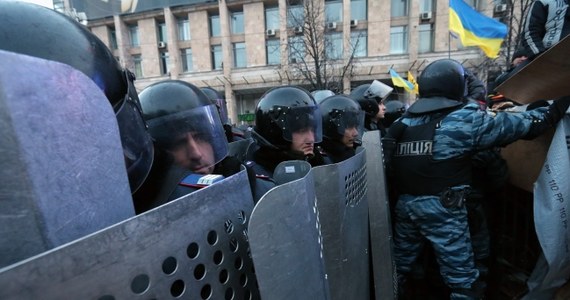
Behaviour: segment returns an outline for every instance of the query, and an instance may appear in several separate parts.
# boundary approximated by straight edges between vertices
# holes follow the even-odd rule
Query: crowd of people
[[[517,113],[489,110],[485,102],[486,92],[481,81],[457,61],[450,59],[437,60],[427,65],[418,78],[419,98],[406,109],[406,104],[398,100],[387,100],[394,88],[375,80],[357,87],[348,96],[327,91],[310,92],[299,86],[280,86],[269,90],[259,99],[255,112],[255,125],[250,133],[253,142],[244,161],[228,155],[228,144],[248,138],[245,133],[229,124],[222,94],[210,88],[200,88],[190,83],[177,80],[160,81],[147,87],[139,93],[134,90],[134,75],[119,65],[108,48],[83,26],[54,12],[33,5],[14,2],[0,2],[0,11],[10,12],[13,24],[5,24],[0,12],[0,50],[64,63],[82,72],[96,83],[106,95],[109,104],[114,109],[122,143],[125,162],[136,214],[142,213],[229,177],[246,168],[255,203],[277,184],[273,179],[276,166],[283,161],[304,160],[315,166],[338,163],[354,156],[365,131],[381,131],[387,174],[393,200],[394,251],[400,288],[403,298],[421,259],[431,259],[423,255],[426,244],[430,246],[444,282],[449,289],[451,299],[481,299],[485,291],[487,270],[485,259],[489,256],[488,233],[482,208],[489,182],[477,183],[490,170],[500,187],[506,180],[506,166],[496,149],[520,139],[531,139],[557,124],[570,104],[570,97],[564,97],[544,106]],[[525,39],[534,56],[550,44],[542,45],[532,32]],[[536,16],[546,1],[536,1],[531,13]],[[38,17],[41,22],[42,32],[32,25]]]

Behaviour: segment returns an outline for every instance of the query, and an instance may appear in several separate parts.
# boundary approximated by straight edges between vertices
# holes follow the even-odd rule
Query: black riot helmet
[[[393,122],[403,115],[406,110],[405,104],[402,102],[398,100],[394,100],[390,101],[386,101],[385,106],[386,110],[384,115],[383,124],[385,127],[389,127]]]
[[[464,95],[465,87],[465,72],[463,66],[457,61],[450,59],[442,59],[430,63],[422,72],[418,78],[419,94],[419,98],[425,98],[440,97],[460,101]]]
[[[315,143],[322,142],[322,136],[321,121],[322,117],[319,109],[315,101],[308,91],[302,88],[294,86],[281,86],[272,89],[265,93],[261,98],[256,108],[255,119],[255,128],[252,132],[261,145],[272,147],[287,151],[291,144],[293,133],[308,129],[313,130],[315,137]]]
[[[113,108],[117,118],[131,190],[134,193],[144,181],[150,170],[153,158],[153,152],[152,143],[141,115],[137,94],[133,84],[134,75],[126,70],[122,69],[107,46],[85,27],[67,16],[42,6],[16,1],[0,1],[0,49],[54,61],[66,64],[82,72],[94,81],[102,89]]]
[[[457,108],[462,105],[461,101],[465,91],[466,83],[465,71],[460,63],[451,59],[442,59],[430,63],[422,72],[418,78],[417,82],[419,87],[419,99],[409,107],[408,112],[415,114],[420,114],[449,109],[453,108]]]
[[[335,95],[334,92],[333,92],[329,90],[316,90],[312,92],[311,93],[311,94],[317,103],[318,104],[319,104],[326,98]]]
[[[350,93],[349,97],[353,99],[359,103],[366,116],[370,117],[374,117],[378,114],[379,110],[378,104],[386,99],[390,95],[393,90],[393,88],[379,81],[375,80],[370,84],[364,84],[357,87]]]
[[[199,88],[189,83],[178,80],[166,80],[150,85],[139,94],[143,115],[148,124],[151,135],[157,146],[169,152],[173,152],[177,149],[182,149],[187,152],[183,162],[178,161],[179,164],[196,172],[200,169],[212,167],[228,155],[228,147],[224,130],[215,105],[211,101]],[[194,143],[208,143],[211,148],[207,150],[210,158],[206,159],[193,161],[190,153]]]
[[[218,109],[222,123],[224,124],[228,124],[229,123],[227,113],[225,109],[225,101],[224,97],[221,93],[210,87],[202,87],[204,88],[200,88],[203,93],[204,91],[204,93]]]
[[[364,111],[362,111],[359,104],[354,100],[344,95],[336,95],[325,98],[320,104],[319,107],[323,116],[323,136],[328,139],[335,140],[340,140],[344,135],[346,129],[355,128],[358,130],[359,136],[362,136],[364,129]]]

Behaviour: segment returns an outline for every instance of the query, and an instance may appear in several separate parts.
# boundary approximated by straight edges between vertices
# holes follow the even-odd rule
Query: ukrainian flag
[[[406,91],[410,92],[410,93],[414,91],[415,85],[401,77],[397,72],[392,69],[389,70],[390,73],[393,85],[396,86],[403,87]]]
[[[502,43],[507,33],[507,26],[504,24],[486,16],[476,11],[462,0],[450,0],[449,15],[449,29],[460,37],[461,41],[464,46],[479,46],[488,57],[493,58],[497,57]]]

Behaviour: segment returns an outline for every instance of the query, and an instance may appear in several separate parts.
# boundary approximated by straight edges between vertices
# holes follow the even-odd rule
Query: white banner
[[[546,159],[539,176],[534,186],[534,219],[537,236],[542,250],[542,254],[539,259],[536,266],[527,283],[530,292],[523,299],[553,299],[558,288],[565,283],[570,275],[570,248],[569,244],[570,238],[570,231],[568,227],[568,220],[570,212],[570,153],[569,149],[570,133],[570,116],[566,115],[559,123],[555,132]]]

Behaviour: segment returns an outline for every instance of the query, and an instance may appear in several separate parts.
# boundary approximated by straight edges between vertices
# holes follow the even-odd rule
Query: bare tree
[[[343,79],[347,76],[352,76],[355,53],[359,46],[362,35],[356,37],[354,42],[349,42],[350,47],[349,51],[343,51],[344,40],[342,31],[338,31],[335,23],[327,20],[323,3],[319,1],[306,0],[298,2],[288,2],[287,26],[292,28],[289,37],[288,45],[289,57],[289,65],[293,75],[297,79],[310,86],[311,90],[321,90],[326,89],[341,93],[343,89]]]

